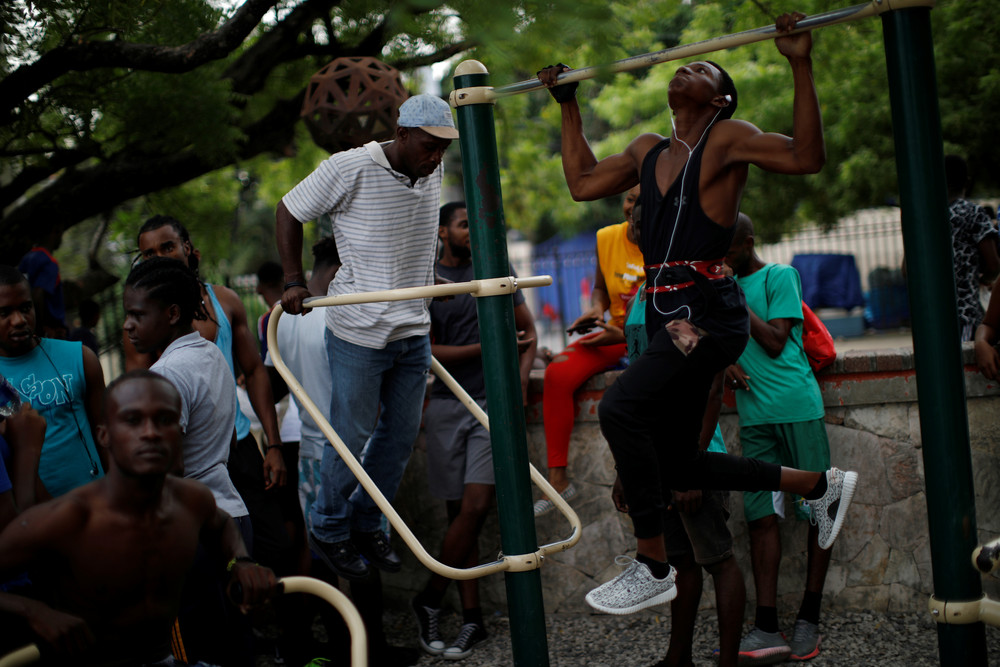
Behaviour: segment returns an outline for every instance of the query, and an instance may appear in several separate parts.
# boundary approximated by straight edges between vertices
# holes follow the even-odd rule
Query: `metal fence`
[[[882,208],[863,211],[841,220],[837,227],[829,231],[808,227],[775,243],[758,246],[758,253],[765,261],[791,264],[797,254],[840,254],[853,256],[865,298],[868,324],[877,328],[889,328],[907,325],[908,307],[900,270],[903,259],[903,247],[899,208]],[[525,290],[525,298],[536,320],[540,344],[558,353],[569,341],[564,328],[578,317],[589,302],[589,286],[596,265],[593,250],[560,253],[556,259],[534,257],[531,243],[520,241],[509,244],[509,258],[518,275],[551,274],[556,284],[549,295],[554,303],[545,302],[539,290]],[[121,345],[123,315],[121,302],[122,286],[120,282],[96,297],[103,314],[97,330],[107,377],[114,377],[125,370]],[[248,324],[256,331],[256,321],[266,308],[256,293],[256,276],[251,274],[232,278],[229,284],[240,296],[247,310]]]
[[[900,212],[898,208],[884,208],[861,211],[850,217],[842,219],[834,229],[825,232],[815,227],[808,227],[775,243],[758,246],[758,253],[765,261],[778,263],[791,264],[795,255],[816,253],[821,254],[841,254],[853,256],[858,270],[863,291],[868,292],[872,289],[872,278],[874,274],[876,287],[880,285],[879,272],[900,270],[903,259],[903,242],[901,229]]]

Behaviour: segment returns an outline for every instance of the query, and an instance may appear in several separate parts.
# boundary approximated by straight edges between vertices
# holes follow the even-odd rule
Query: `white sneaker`
[[[857,472],[843,471],[836,468],[832,468],[825,473],[827,482],[827,489],[824,495],[819,499],[803,501],[811,507],[811,522],[819,528],[818,544],[821,549],[829,549],[838,535],[843,524],[857,485],[858,477]]]
[[[596,588],[587,594],[586,601],[590,606],[601,612],[618,615],[631,614],[645,608],[667,603],[674,599],[678,593],[675,584],[676,571],[672,566],[666,579],[656,579],[646,565],[627,556],[617,556],[616,563],[620,565],[627,565],[626,569],[615,578]]]

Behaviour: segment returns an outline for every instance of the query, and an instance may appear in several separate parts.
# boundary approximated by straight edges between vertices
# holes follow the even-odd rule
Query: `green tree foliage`
[[[832,227],[837,219],[858,209],[895,203],[897,197],[896,168],[881,21],[873,18],[822,29],[814,34],[814,73],[824,120],[828,160],[821,174],[807,177],[776,176],[752,167],[741,208],[757,221],[757,232],[768,241],[808,221]],[[994,194],[1000,190],[1000,156],[987,136],[1000,120],[1000,56],[993,47],[998,38],[991,2],[939,2],[932,14],[945,151],[967,155],[978,185],[976,195]],[[573,204],[563,183],[557,152],[559,116],[556,103],[546,100],[527,103],[511,114],[502,114],[503,151],[508,168],[504,176],[504,192],[518,191],[518,215],[511,222],[543,238],[555,228],[567,234],[605,224],[620,214],[606,203]],[[837,0],[804,0],[776,3],[736,0],[697,1],[692,8],[664,0],[649,0],[614,7],[623,29],[619,57],[624,57],[768,25],[779,12],[796,10],[814,14],[851,5]],[[600,158],[623,149],[630,139],[643,132],[671,133],[665,88],[677,67],[671,63],[582,84],[578,92],[594,153]],[[791,70],[770,41],[703,56],[723,65],[736,81],[740,102],[737,115],[765,130],[792,134]],[[585,45],[559,58],[574,67],[595,64]],[[536,108],[545,127],[525,119],[536,119]]]
[[[149,214],[166,212],[185,220],[214,271],[242,270],[274,249],[270,235],[275,201],[324,157],[297,120],[307,77],[336,56],[373,55],[402,70],[415,93],[421,66],[472,57],[486,63],[495,86],[532,77],[542,65],[561,61],[578,68],[769,24],[779,11],[816,13],[846,6],[841,0],[697,0],[688,6],[673,0],[572,0],[484,2],[480,0],[245,0],[237,5],[206,0],[16,0],[0,4],[0,142],[0,261],[15,262],[33,238],[51,227],[68,228],[82,221],[111,221],[117,259],[134,244],[134,230]],[[776,176],[752,169],[743,205],[765,237],[773,237],[809,219],[829,225],[846,212],[896,199],[894,152],[880,20],[868,20],[820,30],[815,37],[814,70],[826,128],[828,163],[820,174],[808,177]],[[996,126],[1000,93],[1000,57],[993,48],[998,36],[990,1],[939,2],[932,12],[945,150],[967,155],[982,196],[1000,191],[1000,157],[986,134]],[[558,231],[568,234],[620,220],[620,200],[574,204],[565,186],[559,158],[559,109],[542,91],[503,99],[495,107],[507,223],[539,241]],[[622,150],[633,136],[648,131],[670,134],[666,86],[676,67],[668,64],[582,83],[579,92],[588,133],[598,157]],[[791,75],[770,41],[710,55],[732,73],[740,92],[740,116],[769,131],[791,133]],[[83,233],[79,246],[95,245]]]
[[[533,62],[549,45],[584,41],[587,27],[610,16],[603,0],[557,0],[548,3],[415,0],[245,0],[238,5],[202,0],[18,0],[0,5],[0,206],[3,237],[0,261],[15,262],[32,240],[51,227],[66,229],[95,216],[115,217],[113,229],[134,231],[137,222],[155,212],[171,213],[191,224],[204,248],[236,255],[264,239],[244,238],[241,222],[256,217],[261,201],[269,208],[295,182],[284,174],[301,177],[321,158],[297,122],[308,77],[337,56],[375,56],[407,73],[481,45],[486,60],[502,59],[514,52]],[[291,157],[277,188],[271,186],[272,160]],[[559,16],[573,16],[552,39],[553,27]],[[247,193],[247,178],[261,191]],[[508,77],[512,69],[500,66],[497,72]]]

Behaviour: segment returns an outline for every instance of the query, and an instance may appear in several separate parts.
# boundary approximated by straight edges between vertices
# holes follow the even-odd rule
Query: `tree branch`
[[[295,59],[295,54],[299,49],[298,36],[307,32],[313,21],[327,17],[331,9],[339,5],[341,0],[308,0],[298,5],[288,16],[264,34],[233,63],[227,67],[223,76],[232,80],[233,91],[238,94],[251,95],[261,90],[275,67],[282,63]]]
[[[388,64],[400,70],[408,70],[431,65],[442,61],[469,50],[477,46],[477,42],[470,40],[463,40],[463,41],[443,47],[430,54],[417,56],[395,60]]]
[[[115,41],[70,41],[45,53],[35,62],[18,68],[0,82],[0,118],[6,118],[31,95],[61,76],[71,71],[84,71],[98,68],[119,67],[149,71],[173,73],[188,72],[207,62],[223,58],[240,45],[259,23],[264,14],[275,4],[275,0],[246,0],[245,4],[224,24],[216,31],[203,34],[186,44],[173,47]]]

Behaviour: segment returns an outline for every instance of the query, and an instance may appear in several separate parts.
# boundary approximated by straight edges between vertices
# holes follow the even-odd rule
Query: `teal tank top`
[[[235,373],[232,352],[233,332],[229,321],[215,294],[211,285],[206,283],[205,286],[215,312],[215,317],[218,327],[215,343],[223,355],[235,381]],[[250,419],[243,414],[241,410],[237,408],[235,425],[237,439],[241,440],[250,434]]]
[[[45,438],[39,463],[39,475],[48,492],[55,497],[103,476],[85,405],[86,391],[82,351],[82,343],[42,338],[37,346],[26,354],[16,357],[0,357],[0,371],[20,394],[22,401],[29,402],[46,420]]]

